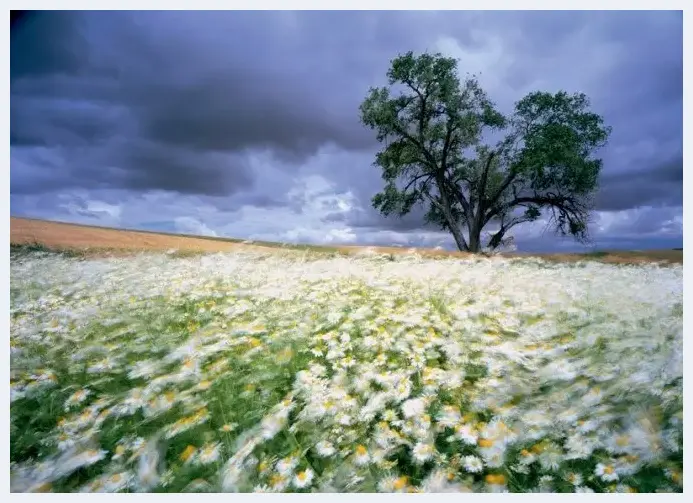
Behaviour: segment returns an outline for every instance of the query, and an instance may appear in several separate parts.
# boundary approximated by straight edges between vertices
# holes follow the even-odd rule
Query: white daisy
[[[65,409],[69,409],[83,402],[91,394],[90,390],[86,389],[81,389],[72,394],[65,402]]]
[[[305,470],[297,473],[293,479],[293,483],[295,487],[299,489],[309,487],[313,479],[314,475],[313,471],[309,468]]]
[[[412,451],[413,458],[418,464],[422,464],[431,459],[435,452],[435,447],[431,443],[425,442],[418,442],[414,447]]]
[[[575,493],[594,493],[594,491],[590,488],[586,486],[577,486],[575,489]]]
[[[475,456],[466,456],[462,458],[463,464],[465,470],[471,473],[480,473],[483,469],[483,463],[481,459]]]
[[[298,458],[294,456],[290,456],[277,461],[275,468],[279,474],[286,477],[290,475],[298,464]]]
[[[361,466],[369,463],[370,459],[369,453],[365,446],[361,445],[358,445],[355,450],[354,455],[354,462],[357,466]]]
[[[461,419],[461,415],[458,408],[450,406],[445,406],[442,410],[437,417],[438,422],[441,426],[446,427],[453,428]]]
[[[201,464],[207,464],[212,463],[218,461],[220,457],[221,443],[217,442],[209,444],[202,447],[199,452],[197,458],[197,462]]]
[[[615,470],[614,466],[610,464],[606,465],[602,463],[598,463],[594,470],[595,475],[599,476],[602,480],[607,482],[619,480],[619,477]]]
[[[316,443],[315,449],[318,455],[322,457],[329,457],[335,454],[336,450],[332,444],[328,441],[323,441]]]
[[[581,474],[573,472],[569,472],[565,474],[565,480],[575,486],[581,486],[583,481],[583,478]]]
[[[402,405],[402,411],[405,418],[410,418],[421,415],[425,411],[426,407],[426,400],[420,398],[406,400]]]

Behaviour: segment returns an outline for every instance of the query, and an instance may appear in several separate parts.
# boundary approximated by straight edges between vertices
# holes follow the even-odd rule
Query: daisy
[[[191,463],[196,456],[197,448],[192,445],[188,445],[182,453],[180,454],[179,459],[186,464]]]
[[[60,433],[58,436],[58,443],[57,445],[59,450],[65,451],[75,446],[76,442],[73,436],[69,435],[66,433]]]
[[[274,414],[263,418],[261,423],[262,431],[261,435],[264,439],[268,440],[273,438],[277,433],[283,429],[287,422],[287,417],[283,414]]]
[[[408,487],[408,479],[406,476],[398,477],[388,476],[380,480],[377,487],[380,492],[404,492]]]
[[[269,481],[269,485],[273,491],[279,492],[283,491],[287,487],[289,483],[289,479],[285,476],[278,473],[271,475]]]
[[[114,454],[111,459],[114,461],[116,461],[122,458],[127,451],[127,449],[124,445],[120,444],[116,446]]]
[[[406,400],[402,405],[402,411],[405,418],[410,418],[421,415],[424,411],[426,407],[426,400],[420,398]]]
[[[355,450],[354,455],[354,462],[357,466],[361,466],[369,463],[370,459],[369,453],[365,446],[361,445],[358,445]]]
[[[305,470],[297,473],[293,479],[294,486],[299,489],[308,487],[311,483],[313,479],[314,475],[313,471],[309,468]]]
[[[483,463],[479,457],[469,455],[471,456],[466,456],[462,458],[463,465],[465,470],[471,473],[480,473],[483,469]]]
[[[322,457],[329,457],[335,454],[336,450],[332,444],[328,441],[321,441],[316,444],[315,449],[318,455]]]
[[[559,447],[552,443],[546,446],[539,456],[539,462],[543,469],[551,471],[557,471],[562,461],[563,455]]]
[[[575,493],[594,493],[594,491],[590,488],[586,486],[578,486],[576,487],[575,488]]]
[[[565,480],[575,486],[581,486],[583,479],[582,475],[579,474],[574,472],[570,472],[566,474],[565,475]]]
[[[396,421],[398,418],[396,411],[392,409],[387,409],[383,412],[382,417],[383,421],[391,422]]]
[[[539,488],[540,492],[553,492],[553,477],[548,475],[544,475],[539,478]]]
[[[215,462],[219,460],[220,456],[221,444],[218,442],[207,444],[201,448],[197,458],[198,463],[203,464],[207,464]]]
[[[610,464],[606,465],[602,463],[598,463],[594,470],[595,475],[599,476],[602,480],[607,482],[611,481],[615,481],[619,479],[619,477],[615,470],[614,466]]]
[[[422,464],[432,458],[435,452],[435,448],[432,444],[423,442],[419,442],[413,447],[412,454],[414,459],[418,464]]]
[[[285,477],[289,476],[297,465],[299,460],[296,456],[290,456],[280,460],[276,463],[275,468],[279,474]]]
[[[455,432],[452,438],[459,440],[468,445],[476,445],[478,440],[478,435],[472,426],[464,424],[457,424],[455,427]]]
[[[109,492],[117,492],[127,488],[130,484],[133,477],[131,473],[127,472],[122,472],[118,473],[115,473],[107,477],[104,483],[104,491]]]
[[[270,493],[275,492],[269,486],[265,484],[260,484],[262,485],[258,485],[253,488],[253,493]]]
[[[490,486],[490,490],[494,492],[501,492],[505,489],[506,479],[504,475],[500,474],[488,474],[485,478],[486,483]]]
[[[438,422],[441,426],[445,427],[452,428],[461,421],[461,415],[458,408],[450,406],[444,406],[442,410],[437,417]]]
[[[90,394],[90,390],[86,389],[81,389],[72,394],[65,402],[65,409],[69,409],[83,402]]]

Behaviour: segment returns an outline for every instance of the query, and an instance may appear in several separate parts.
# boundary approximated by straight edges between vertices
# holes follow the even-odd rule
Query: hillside
[[[146,231],[128,230],[65,223],[26,218],[10,217],[10,241],[12,245],[40,245],[47,248],[61,250],[79,250],[90,254],[105,253],[128,253],[133,251],[158,250],[164,251],[172,249],[191,252],[228,252],[240,249],[281,248],[299,249],[347,254],[361,253],[368,249],[378,253],[396,254],[409,253],[410,249],[395,247],[335,246],[297,245],[270,242],[249,242],[237,239],[175,234]],[[635,263],[650,262],[683,263],[683,250],[675,250],[619,251],[602,251],[585,254],[576,253],[566,254],[547,253],[543,254],[529,254],[512,253],[505,256],[537,256],[545,259],[559,261],[575,261],[587,258],[610,263]],[[469,257],[468,253],[428,249],[415,249],[418,254],[431,257]]]

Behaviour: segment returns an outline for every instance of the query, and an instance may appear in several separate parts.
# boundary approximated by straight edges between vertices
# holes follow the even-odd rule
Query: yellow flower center
[[[211,381],[207,380],[205,380],[199,383],[199,388],[203,390],[207,390],[211,385]]]
[[[610,465],[609,465],[604,468],[604,473],[608,474],[612,474],[614,472],[614,468]]]
[[[401,490],[405,487],[407,486],[408,479],[406,476],[402,476],[395,480],[394,484],[393,485],[396,490]]]
[[[504,475],[500,474],[488,474],[485,478],[486,482],[489,484],[501,485],[505,484],[506,480]]]
[[[365,456],[367,454],[367,450],[365,446],[361,445],[359,445],[356,447],[356,451],[357,455],[361,456]]]
[[[185,450],[181,453],[180,458],[184,462],[189,460],[192,457],[196,450],[196,446],[188,445]]]
[[[544,446],[540,444],[535,444],[531,449],[534,453],[538,454],[542,453],[545,449],[545,446]]]
[[[110,477],[110,481],[113,483],[117,483],[121,481],[122,477],[120,474],[115,474]]]
[[[118,445],[115,450],[115,451],[117,455],[120,455],[124,454],[126,450],[124,446],[122,445]]]
[[[303,482],[307,479],[307,473],[304,471],[297,473],[297,479]]]
[[[482,438],[478,439],[478,445],[483,448],[489,448],[493,446],[494,442],[490,439],[489,439]]]
[[[626,435],[622,435],[617,438],[616,442],[618,446],[623,447],[629,445],[630,441],[629,437]]]

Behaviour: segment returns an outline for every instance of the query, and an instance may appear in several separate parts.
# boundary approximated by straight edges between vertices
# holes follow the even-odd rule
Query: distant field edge
[[[240,239],[115,228],[10,216],[10,240],[11,250],[55,251],[74,256],[113,255],[128,255],[134,252],[151,251],[168,251],[183,256],[196,254],[256,249],[267,250],[289,249],[351,255],[370,249],[377,253],[396,255],[409,253],[409,248],[365,246],[324,246],[301,244],[290,244],[262,241],[252,241]],[[505,253],[504,257],[535,257],[550,261],[569,262],[592,260],[608,263],[633,264],[658,262],[666,264],[683,264],[683,248],[676,249],[627,251],[621,250],[604,250],[585,253]],[[473,256],[469,253],[421,248],[415,252],[428,257],[449,257],[468,258]]]

